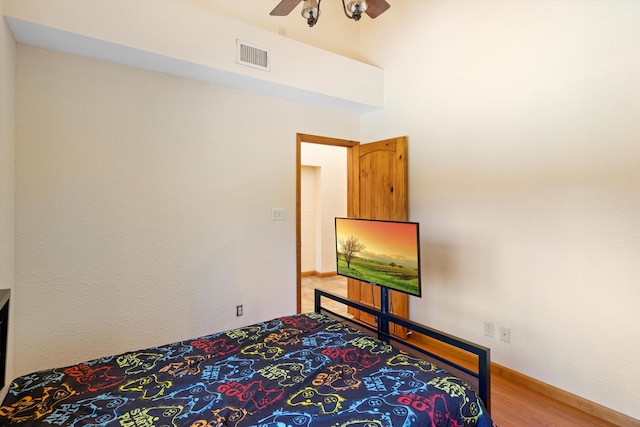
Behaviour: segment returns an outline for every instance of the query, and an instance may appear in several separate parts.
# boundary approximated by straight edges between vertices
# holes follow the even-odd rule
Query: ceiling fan
[[[387,10],[391,5],[385,0],[373,0],[351,1],[347,4],[342,0],[342,3],[345,15],[350,19],[357,21],[361,18],[362,13],[366,13],[371,19],[375,18]],[[320,6],[321,0],[281,0],[279,4],[270,12],[270,16],[286,16],[302,1],[304,2],[302,12],[302,16],[307,19],[307,23],[311,27],[317,22],[320,12]]]

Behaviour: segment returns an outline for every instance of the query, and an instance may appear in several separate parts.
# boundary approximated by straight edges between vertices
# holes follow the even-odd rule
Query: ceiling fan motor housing
[[[350,19],[357,21],[361,19],[363,12],[370,16],[369,17],[373,19],[389,9],[390,5],[386,0],[353,0],[346,4],[345,0],[342,0],[342,3],[345,15]],[[304,3],[301,13],[310,27],[314,26],[317,22],[320,14],[320,4],[321,0],[280,0],[277,6],[271,11],[270,15],[275,16],[287,16],[300,2]]]

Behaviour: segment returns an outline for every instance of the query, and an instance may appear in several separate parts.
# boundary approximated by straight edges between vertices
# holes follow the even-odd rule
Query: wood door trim
[[[359,141],[347,140],[322,136],[297,133],[297,139],[301,142],[312,143],[344,147],[352,147],[361,143]]]
[[[301,270],[301,143],[311,143],[343,147],[347,149],[347,174],[353,173],[351,165],[351,160],[353,157],[353,151],[358,149],[360,141],[347,140],[316,135],[297,133],[296,136],[296,312],[300,313],[302,309],[301,298],[302,291],[301,286],[302,271]],[[349,216],[353,214],[352,197],[352,190],[347,188],[347,213]]]

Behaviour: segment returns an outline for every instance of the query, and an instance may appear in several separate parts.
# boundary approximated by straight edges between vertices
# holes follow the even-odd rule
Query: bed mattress
[[[184,341],[102,358],[65,367],[41,371],[19,377],[12,382],[0,410],[0,426],[117,426],[122,427],[165,426],[212,427],[216,426],[287,427],[323,426],[331,427],[492,426],[492,421],[482,402],[473,390],[461,380],[429,362],[406,354],[345,324],[320,314],[310,313],[277,318],[273,320]]]

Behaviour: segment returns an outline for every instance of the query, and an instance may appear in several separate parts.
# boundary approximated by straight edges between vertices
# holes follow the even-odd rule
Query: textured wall
[[[15,68],[16,44],[4,20],[0,20],[0,289],[13,289],[15,276],[15,145]],[[12,337],[13,311],[11,308],[10,313],[9,345],[7,353],[7,368],[6,377],[11,378],[13,371],[13,352]],[[4,2],[0,0],[0,16],[3,10]]]
[[[411,318],[491,346],[493,360],[510,368],[640,419],[637,383],[640,373],[635,354],[640,354],[640,286],[640,49],[640,4],[621,1],[559,2],[465,1],[394,2],[393,21],[365,21],[368,42],[361,53],[386,70],[385,110],[363,117],[363,141],[409,134],[410,219],[421,223],[424,298],[412,299]],[[483,337],[483,321],[511,328],[511,344]]]
[[[295,132],[337,135],[352,139],[359,133],[359,118],[282,100],[21,45],[18,49],[17,111],[17,204],[16,371],[18,375],[35,369],[65,364],[112,353],[191,337],[295,312],[295,185]],[[285,207],[290,214],[287,221],[271,221],[271,207]],[[243,303],[245,315],[236,319],[234,305]]]

